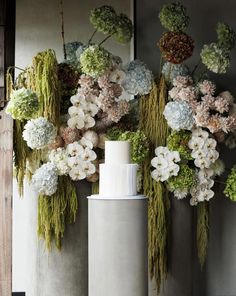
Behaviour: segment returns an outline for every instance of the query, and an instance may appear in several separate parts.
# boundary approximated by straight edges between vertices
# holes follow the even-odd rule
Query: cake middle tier
[[[100,164],[100,173],[99,190],[99,194],[105,196],[128,196],[137,194],[137,174],[138,164]]]

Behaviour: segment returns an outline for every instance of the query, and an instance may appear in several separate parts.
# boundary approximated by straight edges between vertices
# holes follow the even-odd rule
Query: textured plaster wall
[[[90,189],[88,185],[84,183],[80,184],[78,188],[79,194],[79,209],[77,221],[75,225],[69,227],[66,233],[63,248],[61,253],[54,251],[49,255],[43,245],[37,238],[37,198],[34,192],[27,185],[24,199],[19,199],[16,186],[14,182],[13,221],[13,292],[26,291],[27,296],[50,296],[54,295],[63,296],[87,296],[87,201],[86,196],[90,194]],[[33,56],[38,52],[52,47],[56,52],[58,60],[62,61],[63,56],[62,49],[60,19],[59,0],[16,0],[16,66],[23,68],[30,63]],[[132,16],[132,8],[131,1],[121,0],[122,1],[109,0],[105,1],[97,0],[84,1],[72,0],[65,0],[64,5],[65,27],[65,37],[67,42],[78,40],[83,42],[87,42],[93,30],[88,19],[89,11],[93,8],[105,4],[114,6],[119,11]],[[125,64],[130,59],[132,51],[132,46],[119,46],[112,40],[107,42],[107,48],[117,55],[121,56]],[[102,36],[98,34],[97,40],[101,40]]]
[[[236,233],[235,229],[236,221],[236,204],[230,201],[219,192],[224,188],[221,186],[216,188],[217,194],[215,198],[211,201],[210,212],[210,238],[208,254],[208,258],[205,269],[201,272],[195,255],[196,251],[194,247],[195,230],[194,228],[195,212],[188,205],[187,201],[172,201],[172,221],[169,252],[169,256],[170,260],[169,267],[170,272],[165,285],[163,295],[170,296],[232,296],[236,295],[236,283],[235,279],[236,267]],[[192,66],[198,62],[200,49],[204,43],[214,41],[215,37],[215,33],[214,29],[218,20],[225,21],[229,23],[236,30],[236,23],[235,15],[236,7],[236,0],[230,0],[224,1],[216,0],[183,0],[182,3],[187,6],[191,19],[191,23],[189,33],[195,40],[195,45],[196,49],[190,64]],[[137,36],[136,41],[137,57],[145,61],[149,65],[157,75],[159,68],[159,63],[160,55],[158,50],[156,44],[163,30],[160,25],[158,18],[158,12],[163,4],[171,1],[155,0],[146,1],[136,0],[136,21],[137,25],[136,32]],[[220,90],[229,89],[236,97],[236,48],[232,53],[232,58],[233,62],[230,71],[225,75],[216,76],[212,74],[212,78],[216,80]],[[221,152],[226,163],[227,168],[231,167],[236,161],[236,156],[235,151],[229,151],[222,148]],[[154,286],[150,290],[150,295],[155,295]]]

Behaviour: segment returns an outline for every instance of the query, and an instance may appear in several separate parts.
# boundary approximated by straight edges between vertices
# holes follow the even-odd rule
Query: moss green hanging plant
[[[160,145],[165,145],[168,134],[168,127],[165,119],[163,113],[167,100],[167,90],[164,78],[161,77],[160,81],[154,84],[152,90],[149,95],[143,96],[140,100],[140,129],[143,130],[151,144],[149,155],[147,157],[143,167],[143,193],[149,197],[149,265],[151,278],[154,278],[156,282],[158,291],[159,293],[162,281],[166,278],[167,272],[167,246],[168,224],[168,212],[170,204],[167,190],[163,184],[153,180],[150,173],[151,169],[151,160],[154,154],[154,149]]]
[[[201,266],[202,267],[203,267],[206,259],[208,242],[209,232],[209,207],[207,202],[202,202],[197,205],[197,246],[199,262]]]
[[[37,116],[43,116],[56,126],[59,127],[60,111],[60,86],[58,76],[58,65],[54,51],[49,49],[43,52],[38,53],[33,59],[32,65],[29,67],[18,77],[16,87],[25,87],[33,91],[37,94],[39,101],[39,110]],[[46,248],[51,249],[53,239],[58,249],[61,249],[61,241],[64,235],[66,224],[71,223],[75,221],[78,204],[74,184],[68,177],[59,177],[57,192],[52,196],[39,196],[38,203],[38,235],[45,240]],[[22,134],[24,126],[26,122],[15,120],[14,137],[14,145],[16,176],[18,183],[20,195],[23,196],[23,184],[25,176],[30,178],[35,168],[39,167],[44,161],[44,153],[40,150],[31,150],[23,139]]]

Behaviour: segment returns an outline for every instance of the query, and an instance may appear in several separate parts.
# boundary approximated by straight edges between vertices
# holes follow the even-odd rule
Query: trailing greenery
[[[208,202],[200,202],[197,206],[197,242],[198,256],[201,267],[203,267],[204,264],[206,259],[208,242],[209,230],[209,211]]]
[[[75,222],[78,205],[76,192],[75,187],[73,183],[69,177],[63,176],[59,176],[58,184],[58,188],[56,192],[51,196],[44,196],[40,195],[38,199],[38,237],[45,239],[45,244],[48,250],[50,250],[52,246],[52,242],[54,239],[56,247],[60,250],[62,243],[62,239],[64,235],[65,229],[65,225]]]
[[[163,115],[163,111],[165,107],[167,99],[167,90],[164,78],[161,77],[160,81],[153,84],[153,88],[149,95],[143,96],[140,100],[140,129],[144,132],[151,144],[148,156],[143,166],[143,190],[145,195],[149,197],[149,265],[151,278],[155,278],[158,293],[160,289],[162,281],[166,278],[167,272],[167,246],[168,224],[168,213],[170,205],[167,188],[160,182],[157,182],[152,178],[150,173],[151,167],[151,160],[154,154],[154,150],[157,146],[161,145],[165,146],[168,133],[168,127],[165,119]]]
[[[236,201],[236,167],[232,168],[230,173],[227,178],[226,182],[226,186],[224,192],[224,194],[228,197],[233,201]]]

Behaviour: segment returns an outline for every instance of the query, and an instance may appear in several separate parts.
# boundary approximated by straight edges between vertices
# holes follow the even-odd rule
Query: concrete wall
[[[172,200],[172,226],[169,253],[170,251],[170,264],[169,268],[170,272],[168,276],[163,295],[170,296],[231,296],[236,295],[236,283],[235,279],[236,267],[236,233],[234,225],[236,224],[236,204],[230,201],[221,194],[217,194],[215,198],[211,201],[210,212],[210,238],[207,263],[205,269],[201,272],[195,255],[196,251],[194,244],[195,233],[194,232],[194,221],[196,213],[188,206],[187,201],[180,201]],[[191,21],[189,33],[195,40],[195,52],[193,58],[189,61],[192,66],[198,62],[200,49],[204,43],[213,41],[216,35],[214,30],[216,24],[219,20],[227,22],[236,30],[235,12],[236,10],[236,0],[230,0],[225,1],[215,0],[183,0],[182,3],[187,6]],[[149,65],[157,75],[159,68],[159,63],[160,55],[156,44],[163,30],[158,19],[158,12],[163,4],[172,1],[161,1],[150,0],[148,1],[136,0],[136,10],[137,36],[136,41],[137,57],[145,61]],[[233,62],[230,71],[225,75],[211,75],[216,81],[220,91],[227,89],[232,91],[236,97],[236,50],[234,49],[232,53],[232,58]],[[235,152],[222,148],[221,152],[226,163],[228,169],[236,162],[236,156]],[[154,286],[149,295],[155,295]],[[222,186],[215,189],[219,192],[223,190]]]
[[[13,292],[26,291],[26,296],[47,296],[51,295],[66,296],[87,296],[87,202],[86,197],[90,192],[90,188],[84,183],[78,185],[79,197],[79,209],[77,221],[75,225],[70,226],[66,232],[63,249],[61,253],[54,251],[50,254],[46,252],[41,242],[38,242],[36,230],[37,230],[37,197],[27,185],[24,199],[19,199],[16,186],[14,182],[13,211]],[[52,47],[56,52],[58,60],[62,62],[63,54],[62,49],[60,19],[59,0],[39,0],[35,1],[29,0],[16,0],[16,66],[23,68],[30,63],[33,56],[38,52]],[[65,26],[65,37],[67,42],[76,40],[84,42],[87,42],[93,31],[88,19],[89,11],[93,8],[105,4],[114,6],[116,10],[132,16],[132,8],[131,1],[124,0],[120,1],[110,0],[106,1],[100,0],[81,1],[75,0],[68,0],[64,2]],[[106,47],[115,54],[121,56],[125,63],[130,60],[132,53],[132,45],[119,45],[112,40],[107,42]],[[97,40],[101,40],[103,36],[98,34]]]

